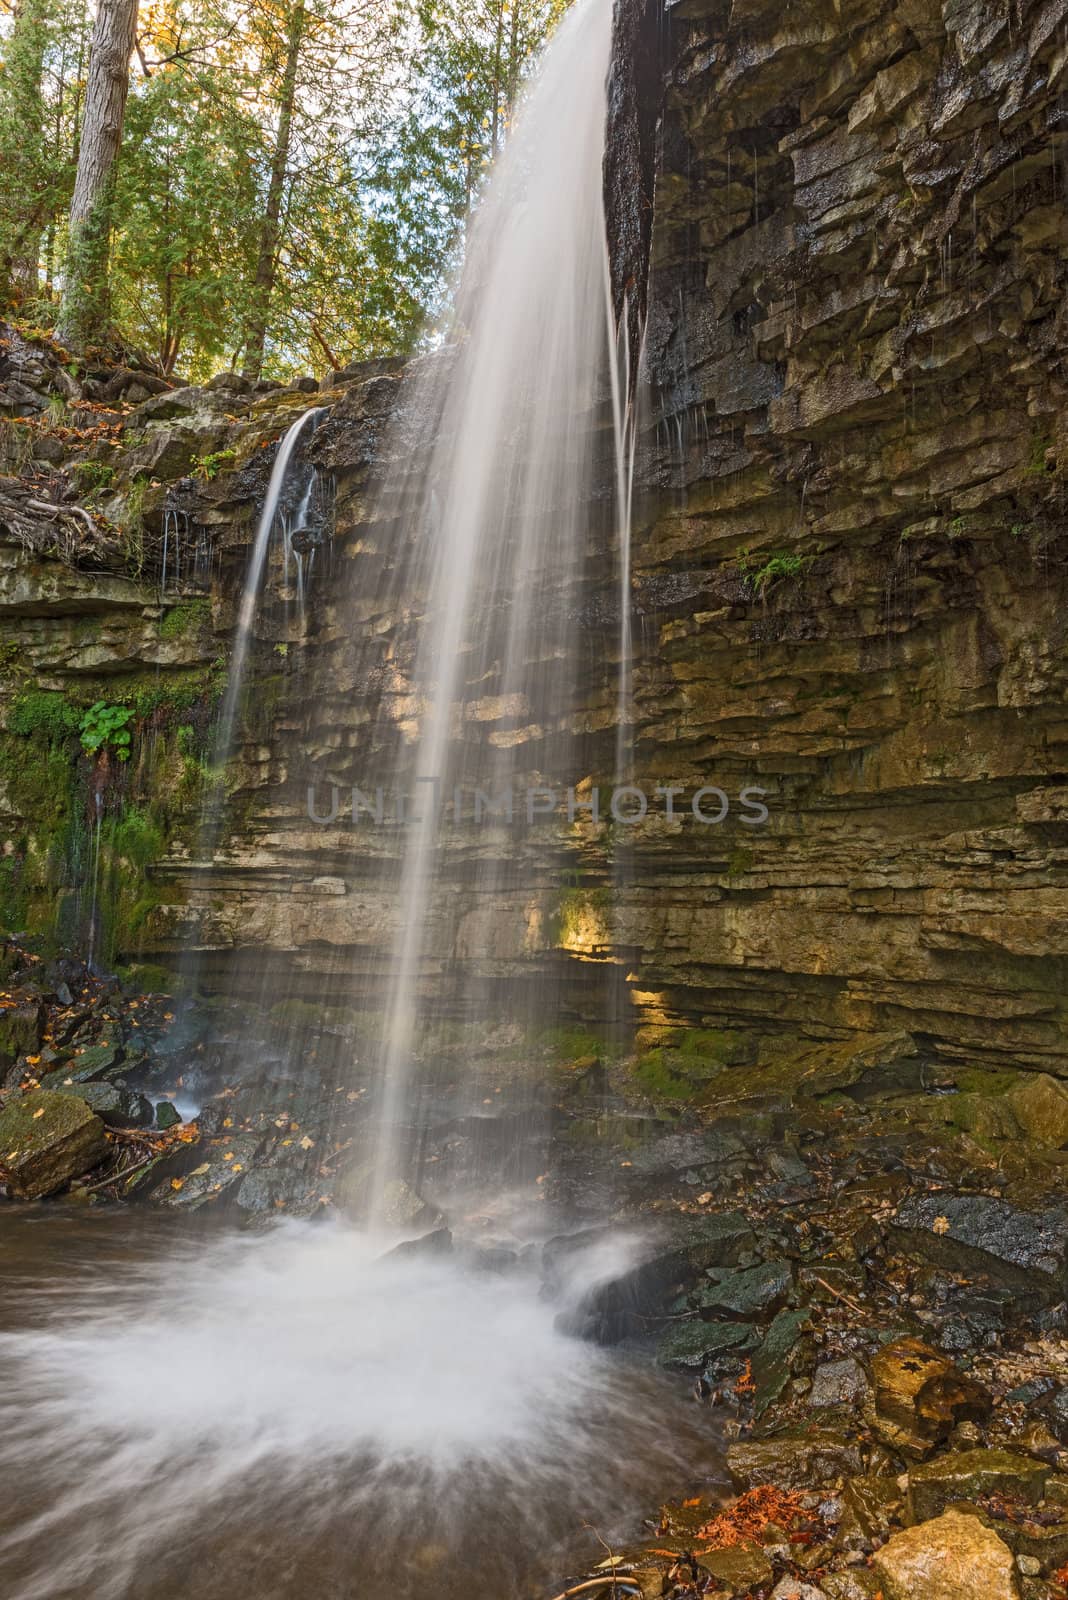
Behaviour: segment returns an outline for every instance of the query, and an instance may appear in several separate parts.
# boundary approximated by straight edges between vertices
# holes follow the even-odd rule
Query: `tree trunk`
[[[276,277],[281,215],[289,157],[298,68],[306,21],[304,0],[296,0],[289,22],[285,63],[279,93],[279,113],[276,140],[271,162],[268,190],[253,286],[252,305],[246,344],[245,375],[256,380],[261,376],[270,312],[270,305]]]
[[[120,149],[129,83],[129,63],[135,44],[137,0],[99,0],[90,53],[89,71],[74,191],[71,206],[68,250],[64,268],[64,288],[57,337],[75,350],[108,337],[110,318],[109,255],[115,163]]]

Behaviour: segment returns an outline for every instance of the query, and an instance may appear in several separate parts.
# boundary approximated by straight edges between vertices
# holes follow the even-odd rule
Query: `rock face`
[[[456,948],[434,948],[431,973],[456,970],[489,926],[496,974],[549,969],[573,986],[576,1010],[599,1003],[598,963],[619,958],[637,1022],[701,1021],[705,1027],[793,1042],[910,1034],[920,1058],[999,1058],[1068,1077],[1068,819],[1066,477],[1063,57],[1057,6],[1026,0],[1014,9],[895,0],[813,0],[798,13],[771,5],[675,0],[657,44],[659,129],[644,362],[648,421],[638,441],[633,546],[634,774],[642,784],[718,785],[734,802],[724,823],[706,827],[658,807],[627,830],[585,823],[523,859],[524,893],[484,904],[464,861],[442,893],[462,905]],[[151,871],[151,894],[128,895],[124,956],[198,947],[214,981],[245,982],[252,966],[283,977],[289,994],[320,1004],[333,972],[369,973],[395,930],[396,909],[380,888],[394,838],[315,825],[306,814],[308,781],[364,783],[410,729],[410,637],[404,620],[376,609],[397,536],[368,493],[399,400],[395,364],[346,369],[316,399],[328,412],[307,449],[335,486],[334,572],[300,620],[276,552],[256,630],[252,716],[231,770],[232,827],[210,886],[196,867],[196,828],[177,826]],[[173,691],[169,738],[176,741],[187,690],[207,716],[212,662],[224,652],[274,442],[309,399],[300,389],[257,393],[226,374],[210,386],[149,395],[115,424],[114,480],[96,493],[117,528],[136,478],[187,474],[151,490],[143,521],[157,575],[165,510],[213,551],[211,606],[188,626],[149,584],[62,568],[25,544],[24,519],[5,512],[0,611],[21,660],[55,690],[132,701],[158,667]],[[614,582],[594,576],[580,620],[594,663],[583,704],[560,708],[555,734],[573,734],[574,759],[561,784],[613,767],[615,688],[605,678],[620,629]],[[36,836],[13,745],[0,776],[3,860],[32,875],[55,843]],[[614,78],[612,126],[624,128],[609,175],[646,172],[648,72]],[[525,739],[500,696],[471,684],[468,711],[487,738]],[[382,671],[356,681],[352,632],[382,641]],[[620,260],[641,263],[649,215],[625,216]],[[769,823],[746,826],[735,802],[744,786],[766,789]],[[643,40],[651,7],[620,7],[620,38]],[[605,529],[591,534],[590,573],[613,560]],[[618,896],[609,895],[621,830],[629,855]],[[63,906],[31,899],[26,922],[56,920]],[[446,924],[444,902],[427,910],[430,944]],[[171,749],[168,793],[190,759]],[[592,889],[561,890],[572,867]],[[9,662],[0,699],[17,694]]]
[[[1012,1553],[994,1532],[984,1527],[978,1518],[951,1512],[935,1520],[894,1535],[874,1556],[873,1564],[885,1588],[887,1600],[977,1600],[1018,1600],[1019,1590]]]
[[[97,1165],[107,1151],[103,1123],[84,1102],[73,1097],[37,1089],[10,1102],[0,1113],[0,1179],[18,1199],[36,1199],[50,1194]]]

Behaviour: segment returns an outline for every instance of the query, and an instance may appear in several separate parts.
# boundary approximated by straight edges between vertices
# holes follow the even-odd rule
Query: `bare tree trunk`
[[[261,375],[270,313],[270,303],[276,278],[281,214],[290,149],[298,67],[306,20],[304,0],[297,0],[290,15],[287,37],[286,57],[279,94],[279,117],[253,287],[251,314],[246,342],[245,375],[257,380]]]
[[[135,41],[138,0],[100,0],[91,43],[88,79],[74,192],[71,205],[68,252],[64,268],[64,287],[57,337],[76,350],[108,336],[110,317],[109,253],[115,164],[121,145],[129,81],[129,64]]]

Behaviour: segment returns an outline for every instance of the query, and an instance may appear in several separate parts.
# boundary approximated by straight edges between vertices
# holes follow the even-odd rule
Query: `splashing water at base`
[[[258,1600],[490,1596],[497,1600],[540,1592],[571,1554],[580,1564],[601,1558],[587,1522],[608,1539],[639,1531],[640,1516],[714,1458],[716,1443],[675,1384],[556,1332],[558,1305],[542,1296],[536,1275],[483,1270],[461,1257],[382,1257],[383,1244],[339,1226],[291,1224],[266,1236],[181,1240],[157,1219],[30,1217],[6,1232],[0,1255],[11,1288],[0,1321],[0,1468],[6,1491],[0,1514],[0,1593],[23,1600],[210,1600],[255,1594]]]

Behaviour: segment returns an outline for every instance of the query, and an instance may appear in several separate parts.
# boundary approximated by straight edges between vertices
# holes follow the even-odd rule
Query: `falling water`
[[[322,408],[310,408],[297,419],[282,438],[276,455],[251,550],[238,609],[233,651],[229,662],[227,688],[221,710],[216,741],[217,759],[224,760],[231,751],[236,716],[244,686],[245,672],[262,582],[271,540],[295,450],[305,429],[313,426],[322,413]]]
[[[397,1130],[403,1114],[412,1121],[411,1064],[432,902],[444,886],[448,840],[433,795],[451,796],[460,785],[492,793],[527,768],[547,772],[566,752],[565,722],[574,701],[580,663],[573,601],[586,553],[598,413],[609,386],[609,327],[602,175],[611,0],[586,0],[560,26],[479,209],[455,309],[457,332],[449,357],[430,364],[408,392],[407,409],[431,430],[434,443],[414,484],[410,472],[401,495],[408,524],[424,530],[414,567],[396,573],[397,599],[423,588],[429,599],[414,675],[414,691],[424,709],[415,748],[398,759],[411,794],[424,797],[406,838],[383,1051],[381,1123],[373,1194],[378,1200],[401,1164]],[[513,738],[477,739],[470,731],[488,697],[510,710]],[[490,921],[473,931],[469,917],[463,935],[469,968],[493,959],[499,935]],[[508,866],[498,855],[476,868],[474,902],[486,905],[500,892]],[[463,976],[454,976],[453,1009],[464,1005]],[[438,936],[457,941],[460,913]]]

